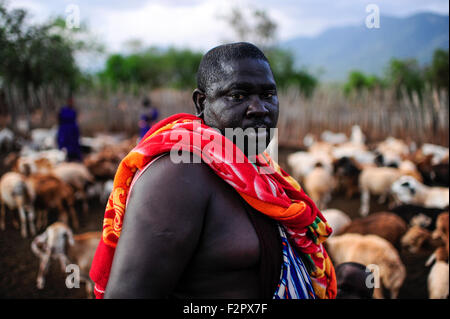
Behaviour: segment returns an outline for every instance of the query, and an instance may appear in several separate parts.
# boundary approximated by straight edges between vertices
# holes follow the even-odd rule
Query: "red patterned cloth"
[[[318,298],[335,298],[337,291],[336,279],[333,265],[322,244],[331,233],[332,229],[311,199],[303,192],[297,182],[284,171],[264,153],[258,156],[255,163],[250,162],[238,147],[224,136],[202,122],[201,118],[188,114],[176,114],[154,125],[141,141],[121,162],[115,176],[113,189],[106,207],[103,225],[103,237],[98,246],[89,275],[95,283],[95,293],[98,298],[102,298],[107,284],[116,246],[120,236],[125,210],[126,201],[134,175],[157,156],[175,149],[192,152],[198,156],[220,177],[237,191],[247,203],[260,212],[280,222],[285,228],[294,247],[303,255],[310,275],[315,293]],[[229,154],[233,154],[230,159]]]

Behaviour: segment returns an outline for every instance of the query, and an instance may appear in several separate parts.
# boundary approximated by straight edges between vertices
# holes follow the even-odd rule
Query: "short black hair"
[[[346,262],[339,264],[336,268],[335,266],[335,270],[336,274],[341,268],[348,266],[352,266],[361,270],[366,271],[367,271],[368,268],[364,265],[359,263],[353,262]]]
[[[235,43],[231,43],[218,46],[210,50],[203,56],[198,69],[197,76],[197,87],[205,93],[210,84],[215,82],[221,78],[225,73],[222,63],[236,60],[249,58],[254,59],[260,59],[267,62],[270,65],[269,61],[261,50],[253,44],[246,42],[239,42]]]
[[[145,107],[149,107],[151,104],[151,99],[147,96],[145,96],[142,100],[142,105]]]

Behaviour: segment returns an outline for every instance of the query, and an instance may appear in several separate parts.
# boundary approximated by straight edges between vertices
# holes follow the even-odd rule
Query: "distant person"
[[[145,97],[142,102],[143,109],[141,113],[139,122],[140,134],[140,139],[142,139],[147,132],[157,120],[159,115],[158,110],[155,106],[152,105],[151,100],[147,97]]]
[[[62,150],[64,148],[67,152],[67,161],[81,161],[82,157],[81,153],[81,149],[79,141],[80,136],[79,131],[79,127],[77,123],[77,113],[74,107],[73,98],[69,98],[66,105],[61,108],[58,115],[58,123],[59,125],[57,135],[58,148]]]
[[[368,276],[373,274],[365,267],[367,266],[354,262],[347,262],[338,265],[335,270],[336,271],[337,285],[337,295],[336,299],[372,299],[373,295],[374,287],[369,287],[368,283],[373,283]]]

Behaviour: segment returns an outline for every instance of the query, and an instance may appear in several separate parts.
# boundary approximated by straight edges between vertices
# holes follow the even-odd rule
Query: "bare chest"
[[[202,266],[212,271],[230,271],[254,268],[258,266],[260,254],[260,245],[258,237],[249,215],[254,212],[248,206],[246,207],[242,199],[236,192],[231,191],[217,193],[211,201],[205,218],[202,236],[200,242],[197,253],[195,257],[200,262]]]

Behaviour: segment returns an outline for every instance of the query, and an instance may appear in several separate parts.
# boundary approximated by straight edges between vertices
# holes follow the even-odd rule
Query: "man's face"
[[[245,130],[249,128],[253,128],[260,133],[258,137],[266,142],[266,146],[270,141],[271,137],[269,133],[271,128],[275,128],[277,123],[279,110],[279,105],[275,81],[271,72],[269,64],[265,61],[260,59],[241,59],[226,63],[223,67],[225,74],[222,79],[210,84],[207,92],[204,104],[204,120],[205,124],[218,129],[225,135],[225,128],[241,128]]]

